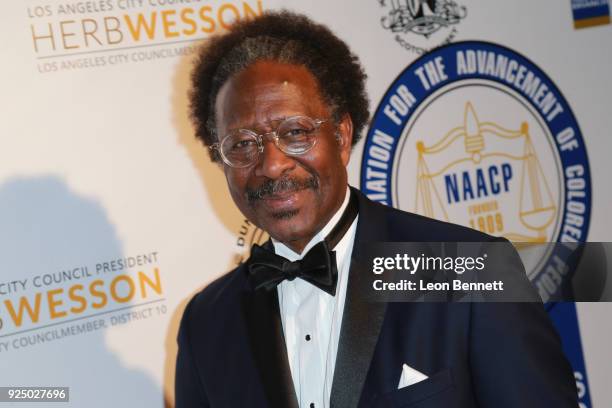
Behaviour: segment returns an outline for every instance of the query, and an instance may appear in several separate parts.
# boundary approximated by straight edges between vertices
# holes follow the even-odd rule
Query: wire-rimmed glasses
[[[259,156],[264,150],[264,137],[272,137],[277,148],[286,154],[292,156],[304,154],[314,147],[316,143],[316,134],[320,126],[327,120],[319,119],[314,119],[307,116],[291,116],[283,120],[274,131],[261,134],[249,129],[238,129],[229,133],[219,142],[212,144],[209,148],[218,152],[225,163],[233,168],[242,168],[250,166],[257,162]]]

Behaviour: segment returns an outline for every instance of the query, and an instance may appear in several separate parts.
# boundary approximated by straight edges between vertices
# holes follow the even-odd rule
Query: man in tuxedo
[[[254,247],[248,260],[201,291],[189,302],[180,325],[176,378],[176,407],[347,407],[577,407],[577,396],[571,369],[562,352],[560,341],[540,303],[367,302],[360,290],[371,274],[363,258],[369,244],[377,242],[490,241],[494,238],[469,229],[407,213],[372,202],[348,184],[346,165],[368,118],[365,75],[355,55],[329,29],[299,15],[281,11],[238,23],[228,32],[211,40],[201,51],[192,76],[191,110],[197,133],[224,172],[232,198],[245,216],[272,237],[265,245]],[[532,291],[525,276],[521,277],[527,291]]]

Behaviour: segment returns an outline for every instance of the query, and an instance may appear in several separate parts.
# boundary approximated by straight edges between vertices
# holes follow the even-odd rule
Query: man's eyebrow
[[[282,116],[267,120],[267,121],[261,124],[256,124],[252,123],[248,125],[244,126],[244,125],[240,126],[236,125],[228,126],[228,131],[233,131],[242,129],[246,129],[251,130],[260,128],[264,126],[265,126],[269,127],[270,125],[277,124],[294,115],[290,115],[292,116]]]

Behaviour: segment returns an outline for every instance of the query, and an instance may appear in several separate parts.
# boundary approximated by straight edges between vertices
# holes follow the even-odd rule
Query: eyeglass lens
[[[298,155],[307,152],[315,144],[315,133],[321,122],[305,116],[299,116],[286,119],[280,124],[274,133],[276,134],[276,143],[279,149],[287,154]],[[259,137],[255,132],[247,129],[240,129],[231,133],[222,140],[220,149],[228,164],[236,166],[245,166],[251,164],[256,160],[260,150]]]

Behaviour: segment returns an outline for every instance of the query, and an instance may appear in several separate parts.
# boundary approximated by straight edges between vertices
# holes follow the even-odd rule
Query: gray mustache
[[[315,190],[319,188],[319,183],[317,178],[315,176],[302,180],[295,178],[283,178],[275,180],[267,180],[255,189],[246,189],[247,198],[250,203],[274,195],[294,192],[306,189],[311,189]]]

